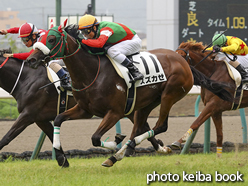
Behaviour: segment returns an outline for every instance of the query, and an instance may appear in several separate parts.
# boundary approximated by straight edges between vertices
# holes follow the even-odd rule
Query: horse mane
[[[196,42],[191,41],[187,42],[182,42],[179,46],[178,48],[182,48],[195,51],[202,51],[206,46],[202,44],[204,43],[200,42]]]
[[[197,42],[189,41],[187,42],[183,42],[179,45],[178,49],[182,48],[186,50],[194,52],[202,56],[203,57],[204,57],[209,54],[210,51],[205,51],[204,53],[202,52],[207,46],[208,45],[203,45],[203,43],[201,42]],[[212,59],[216,56],[215,55],[214,52],[213,54],[212,54],[207,58]]]

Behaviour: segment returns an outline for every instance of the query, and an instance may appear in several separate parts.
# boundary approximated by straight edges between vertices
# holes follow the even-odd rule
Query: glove
[[[216,45],[214,46],[213,47],[213,52],[216,53],[220,52],[221,49],[222,48],[217,45]]]
[[[10,54],[6,53],[2,55],[4,56],[2,57],[7,57],[5,58],[9,57],[13,57],[13,54]]]

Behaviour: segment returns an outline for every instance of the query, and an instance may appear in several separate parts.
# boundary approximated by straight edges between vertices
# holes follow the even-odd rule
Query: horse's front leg
[[[94,134],[93,134],[91,139],[92,141],[93,146],[98,147],[109,148],[107,149],[115,150],[115,149],[120,142],[126,137],[126,135],[118,134],[115,137],[115,141],[105,142],[107,141],[101,141],[101,137],[117,123],[121,118],[120,114],[117,114],[111,111],[109,111],[104,117],[102,121]]]
[[[53,143],[53,148],[55,149],[56,155],[56,159],[59,165],[59,166],[66,167],[66,158],[64,154],[58,152],[62,150],[60,140],[60,129],[62,122],[67,121],[65,120],[83,119],[88,119],[92,117],[94,115],[90,114],[84,110],[81,109],[77,104],[72,108],[60,114],[55,118],[54,122],[54,126]]]
[[[51,142],[52,144],[53,142],[53,134],[54,128],[52,124],[50,124],[52,123],[48,121],[45,121],[41,122],[36,122],[36,123],[41,130],[45,133]],[[65,156],[64,152],[62,148],[59,149],[61,150],[55,149],[55,151],[56,155],[60,157],[65,157]],[[69,167],[69,163],[67,159],[66,158],[63,160],[63,164],[62,162],[60,162],[59,166],[68,167]]]

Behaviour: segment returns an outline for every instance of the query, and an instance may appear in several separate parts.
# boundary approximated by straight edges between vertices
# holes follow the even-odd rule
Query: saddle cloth
[[[136,87],[144,86],[146,85],[158,83],[166,81],[167,79],[160,63],[155,55],[148,52],[140,52],[139,54],[131,55],[133,63],[139,70],[144,76],[143,80],[136,81],[135,86]],[[121,78],[122,77],[125,81],[129,89],[131,86],[130,80],[129,73],[128,69],[108,56],[109,55],[106,55],[109,59],[117,72]]]
[[[55,82],[54,85],[58,93],[59,95],[60,93],[60,89],[58,87],[60,86],[60,82],[59,80],[58,82],[59,78],[55,72],[49,67],[47,67],[47,72],[48,78],[50,81],[51,82]],[[73,96],[72,91],[67,91],[68,96]]]

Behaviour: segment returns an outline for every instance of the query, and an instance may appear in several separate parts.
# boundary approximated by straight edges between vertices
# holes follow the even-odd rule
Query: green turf
[[[22,185],[29,186],[33,185],[52,186],[79,186],[83,185],[88,186],[98,186],[112,185],[117,186],[121,185],[126,186],[132,186],[147,185],[147,174],[152,174],[148,176],[150,180],[154,172],[164,179],[166,174],[168,179],[168,175],[169,173],[173,175],[177,174],[180,178],[179,182],[171,181],[158,181],[158,177],[156,177],[156,182],[151,182],[150,185],[210,185],[247,185],[248,168],[247,161],[248,152],[234,153],[223,153],[222,158],[217,158],[215,153],[207,154],[185,155],[159,156],[148,156],[124,158],[122,161],[118,162],[111,168],[102,167],[101,163],[107,159],[105,158],[79,159],[69,159],[70,167],[61,169],[58,165],[56,161],[40,160],[35,160],[30,162],[22,161],[11,161],[11,158],[5,162],[0,163],[0,185],[18,186]],[[215,182],[215,172],[222,174],[234,175],[233,176],[237,174],[237,170],[242,176],[243,182]],[[207,181],[203,182],[190,180],[188,175],[183,181],[183,170],[186,174],[194,176],[200,171],[206,177],[210,175],[212,176],[212,181]]]

